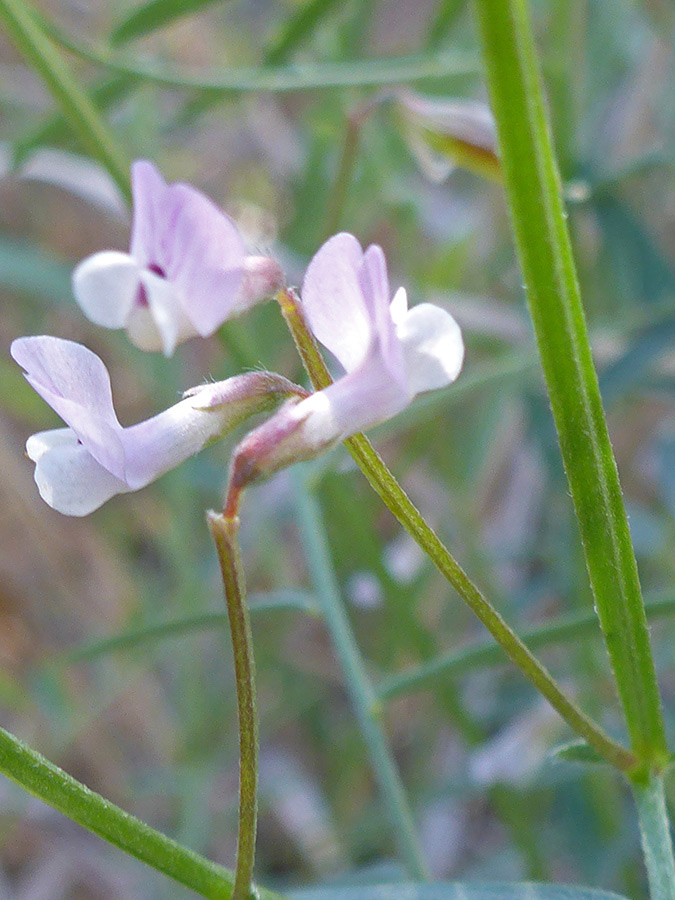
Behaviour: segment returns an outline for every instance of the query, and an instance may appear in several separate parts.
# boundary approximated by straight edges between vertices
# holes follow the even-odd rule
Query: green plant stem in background
[[[651,900],[673,900],[675,896],[675,865],[670,827],[666,805],[663,778],[655,775],[643,784],[633,784],[632,787],[637,809],[641,840],[648,878]]]
[[[370,484],[398,520],[506,652],[511,660],[543,695],[576,733],[583,737],[601,756],[618,769],[628,771],[634,768],[637,761],[633,754],[611,738],[564,693],[551,675],[486,599],[461,568],[415,506],[364,435],[356,435],[345,441],[345,445]],[[298,298],[292,290],[279,291],[277,299],[304,365],[315,389],[321,389],[331,384],[331,378],[317,345],[305,322]]]
[[[0,771],[30,793],[110,843],[210,900],[228,900],[232,897],[233,873],[189,850],[126,812],[83,785],[17,738],[0,728]],[[278,894],[258,888],[260,900],[283,900]]]
[[[297,468],[293,472],[298,525],[308,568],[314,591],[320,601],[323,615],[370,758],[403,859],[410,876],[423,881],[427,877],[425,864],[412,817],[398,770],[379,718],[379,705],[370,681],[343,603],[339,587],[330,556],[328,542],[319,504],[308,488],[304,472]]]
[[[230,624],[238,705],[240,757],[239,770],[239,808],[237,854],[232,900],[249,900],[254,868],[257,820],[258,757],[258,723],[253,646],[249,613],[247,607],[244,577],[240,557],[238,538],[239,517],[227,517],[219,513],[209,512],[206,519],[216,547],[222,576]]]
[[[668,757],[659,694],[633,548],[589,342],[563,206],[561,186],[549,132],[526,0],[474,0],[481,32],[488,83],[496,122],[507,194],[521,267],[567,476],[570,485],[598,614],[624,709],[633,750],[644,766],[661,767]]]
[[[194,74],[182,71],[176,67],[170,69],[153,64],[146,64],[127,53],[122,53],[106,48],[96,48],[75,40],[51,23],[42,19],[43,24],[54,40],[70,51],[92,63],[144,80],[178,89],[199,90],[221,95],[246,92],[282,92],[351,87],[377,86],[476,74],[478,69],[474,55],[453,52],[431,53],[412,56],[353,61],[342,63],[323,63],[264,68],[254,67],[225,70],[216,73]]]
[[[471,670],[500,664],[506,662],[503,650],[500,646],[490,643],[480,643],[444,653],[424,664],[385,679],[379,686],[378,692],[381,700],[388,700],[404,694],[428,688],[440,678],[457,675]],[[577,638],[600,635],[596,613],[592,612],[572,614],[527,631],[520,636],[530,650],[569,642]],[[673,615],[675,611],[675,599],[671,590],[661,599],[646,603],[646,613],[650,620]]]
[[[30,10],[21,0],[0,0],[0,18],[9,36],[19,50],[41,75],[85,149],[106,167],[127,201],[131,197],[129,161],[119,146],[94,105],[72,74],[63,59]]]
[[[113,652],[128,650],[140,645],[156,642],[167,638],[180,637],[190,632],[227,628],[230,620],[226,612],[205,612],[163,622],[141,625],[132,630],[80,646],[57,658],[69,664],[91,660]],[[249,611],[251,616],[277,611],[294,611],[317,617],[320,613],[316,602],[312,596],[298,590],[281,591],[259,594],[255,600],[250,596]]]

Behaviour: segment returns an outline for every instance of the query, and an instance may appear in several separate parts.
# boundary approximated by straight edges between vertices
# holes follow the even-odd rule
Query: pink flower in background
[[[200,450],[208,442],[222,436],[249,415],[272,407],[279,397],[291,394],[298,389],[284,378],[264,372],[253,372],[192,389],[180,402],[150,419],[127,428],[121,426],[114,410],[108,370],[98,356],[80,344],[47,336],[19,338],[11,346],[12,357],[24,368],[26,379],[66,423],[68,427],[38,433],[27,439],[26,454],[36,463],[35,479],[42,497],[51,507],[66,515],[81,516],[89,514],[115,495],[140,489]]]
[[[243,440],[238,449],[232,477],[245,483],[302,459],[311,458],[341,440],[391,418],[408,406],[417,394],[446,386],[458,377],[465,351],[459,326],[448,312],[432,304],[422,303],[408,310],[405,290],[400,287],[391,300],[385,257],[380,247],[373,244],[364,252],[354,236],[342,232],[326,242],[310,262],[301,291],[302,307],[308,324],[317,339],[335,356],[345,372],[335,383],[299,402],[291,402]]]
[[[269,257],[247,255],[242,237],[233,221],[202,193],[186,184],[167,184],[153,165],[146,161],[136,161],[132,167],[133,218],[130,252],[106,251],[94,254],[78,265],[73,274],[73,288],[77,301],[87,316],[95,323],[110,328],[126,328],[132,343],[144,350],[161,350],[169,357],[178,343],[196,335],[208,336],[229,318],[252,306],[281,286],[282,275],[278,264]]]

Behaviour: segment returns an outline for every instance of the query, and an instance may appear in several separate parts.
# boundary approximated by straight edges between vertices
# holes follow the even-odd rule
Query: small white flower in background
[[[469,100],[424,96],[407,89],[396,92],[395,98],[403,121],[404,136],[423,173],[433,181],[442,182],[458,165],[492,180],[500,180],[500,165],[497,153],[497,143],[495,123],[489,107],[484,103]]]
[[[417,394],[446,386],[458,378],[465,351],[459,326],[448,312],[431,304],[422,303],[408,310],[405,290],[401,287],[391,299],[385,257],[380,246],[372,245],[364,252],[356,238],[343,232],[326,241],[309,264],[301,291],[303,312],[314,335],[337,359],[346,372],[335,383],[299,402],[290,401],[269,420],[247,436],[238,447],[233,466],[233,486],[237,488],[295,462],[316,456],[341,440],[391,418],[408,406]]]
[[[186,184],[167,184],[154,166],[146,161],[136,161],[132,167],[133,220],[130,252],[104,251],[87,258],[77,266],[73,274],[73,289],[77,301],[85,313],[94,323],[109,328],[126,328],[131,341],[142,350],[161,350],[169,357],[178,343],[197,335],[208,336],[229,318],[245,310],[273,292],[281,285],[282,275],[279,265],[269,257],[247,255],[243,239],[235,223],[201,192]]]
[[[203,448],[205,444],[225,434],[249,415],[272,407],[279,398],[293,393],[297,388],[285,379],[267,372],[253,372],[191,389],[179,403],[143,422],[125,429],[119,422],[114,409],[108,371],[98,356],[80,344],[48,336],[18,338],[11,346],[12,357],[24,368],[27,381],[64,420],[68,427],[38,433],[28,439],[26,449],[28,457],[36,463],[35,479],[42,497],[51,507],[66,515],[83,516],[91,513],[114,495],[141,489]]]

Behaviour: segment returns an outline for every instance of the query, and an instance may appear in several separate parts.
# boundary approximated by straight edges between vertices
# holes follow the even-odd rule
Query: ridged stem
[[[210,511],[206,517],[217,551],[222,577],[231,631],[238,708],[240,752],[238,834],[235,879],[230,900],[247,900],[251,894],[255,855],[257,815],[258,757],[258,721],[253,647],[249,612],[247,607],[245,585],[238,543],[239,519]]]
[[[551,139],[527,0],[475,0],[488,86],[497,127],[504,182],[520,264],[562,454],[581,535],[597,612],[624,710],[633,751],[645,769],[660,769],[668,758],[661,704],[634,551],[587,331],[562,196],[561,183]]]

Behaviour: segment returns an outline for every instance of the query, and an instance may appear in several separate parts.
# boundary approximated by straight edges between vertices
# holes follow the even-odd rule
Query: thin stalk
[[[114,652],[128,650],[147,643],[153,643],[167,638],[180,637],[190,632],[227,628],[229,621],[227,613],[214,611],[180,617],[169,621],[142,625],[132,630],[80,646],[57,658],[57,662],[61,660],[69,664],[87,661]],[[251,616],[277,611],[289,611],[300,612],[312,616],[319,616],[317,604],[313,597],[302,592],[289,590],[257,595],[257,599],[250,598],[249,611]]]
[[[409,498],[365,436],[356,435],[345,441],[345,445],[370,484],[398,520],[505,651],[509,657],[575,732],[584,738],[601,756],[618,769],[629,772],[638,762],[633,754],[610,737],[565,694],[555,680],[492,606],[468,577]],[[323,389],[331,383],[331,378],[317,345],[305,322],[298,299],[292,290],[279,291],[277,299],[304,365],[315,389]]]
[[[434,659],[396,675],[389,676],[380,683],[378,690],[379,700],[386,701],[404,694],[428,688],[440,678],[457,675],[474,669],[503,664],[505,660],[503,649],[492,643],[481,642],[439,655]],[[601,635],[596,614],[590,611],[586,613],[572,614],[538,627],[527,630],[520,637],[530,650],[565,643],[581,637]],[[672,615],[675,611],[675,600],[669,591],[665,599],[646,603],[646,613],[650,620]]]
[[[129,162],[93,103],[74,77],[55,46],[43,30],[33,13],[22,0],[0,0],[0,19],[4,24],[9,36],[19,50],[39,73],[61,108],[68,122],[79,138],[84,148],[107,169],[125,198],[129,200],[131,196],[129,169]]]
[[[150,63],[144,63],[126,53],[91,46],[75,40],[52,23],[42,20],[52,38],[68,50],[92,63],[120,73],[173,88],[204,91],[222,95],[246,92],[282,92],[409,83],[422,80],[476,74],[478,70],[474,56],[455,52],[430,53],[403,57],[394,57],[377,60],[358,60],[342,63],[323,63],[263,68],[250,67],[203,74],[182,71],[177,67],[167,68]],[[17,0],[2,0],[13,3]]]
[[[553,149],[526,0],[475,0],[490,94],[499,137],[500,154],[517,249],[563,459],[579,525],[595,602],[635,754],[645,767],[661,768],[667,760],[667,748],[658,686],[632,542],[591,351],[563,205],[560,178]]]
[[[210,511],[207,515],[207,521],[216,547],[221,570],[230,624],[238,705],[240,756],[238,835],[235,877],[231,900],[248,900],[251,893],[255,854],[257,819],[258,757],[258,722],[253,647],[250,620],[246,602],[245,584],[240,556],[238,539],[239,519]]]
[[[293,471],[298,526],[311,580],[322,607],[322,612],[354,709],[402,856],[411,877],[417,880],[425,880],[428,876],[413,820],[398,769],[379,717],[379,706],[345,609],[332,563],[325,529],[319,504],[308,488],[302,472]]]
[[[675,900],[675,864],[670,826],[666,805],[663,778],[659,776],[652,776],[645,784],[633,783],[632,788],[637,808],[641,839],[650,892],[651,900]]]
[[[193,852],[123,810],[82,784],[10,733],[0,728],[0,771],[22,788],[98,836],[209,900],[231,900],[234,877],[233,873]],[[258,888],[260,900],[283,900],[278,894]]]

